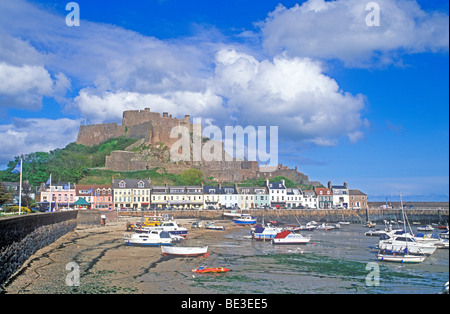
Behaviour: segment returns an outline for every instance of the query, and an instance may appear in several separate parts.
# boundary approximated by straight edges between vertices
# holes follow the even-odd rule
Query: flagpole
[[[19,217],[21,214],[21,204],[22,188],[22,158],[20,158],[20,178],[19,195]]]
[[[52,204],[52,186],[51,173],[50,176],[50,188],[49,203],[49,212],[52,212],[51,206]]]

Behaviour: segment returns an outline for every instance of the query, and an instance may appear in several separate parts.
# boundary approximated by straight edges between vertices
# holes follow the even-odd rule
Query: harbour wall
[[[103,213],[98,211],[65,211],[61,212],[29,214],[20,216],[9,217],[0,219],[0,293],[3,286],[14,273],[19,270],[23,263],[33,254],[40,249],[52,243],[65,234],[73,230],[79,225],[100,225],[101,215],[105,214],[107,217],[107,221],[115,221],[118,216],[116,212]]]
[[[379,209],[367,209],[352,210],[332,209],[328,210],[322,209],[318,210],[304,209],[281,209],[279,210],[244,210],[243,213],[258,217],[258,221],[262,221],[263,216],[265,221],[273,220],[288,223],[306,222],[307,221],[328,222],[349,221],[353,223],[363,223],[369,220],[375,222],[381,222],[384,220],[397,220],[402,219],[402,214],[400,209],[383,210]],[[422,209],[412,210],[405,210],[407,216],[410,221],[417,221],[425,224],[432,223],[448,223],[449,217],[449,209]],[[216,220],[223,219],[223,210],[182,210],[180,211],[157,211],[156,215],[163,215],[167,214],[173,216],[174,218]],[[138,217],[156,214],[152,211],[144,212],[136,211],[138,212],[119,212],[120,217]]]

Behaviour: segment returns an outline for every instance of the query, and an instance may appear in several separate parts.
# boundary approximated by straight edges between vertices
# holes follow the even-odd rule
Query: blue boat
[[[257,218],[256,217],[248,216],[242,216],[244,217],[236,218],[233,220],[235,224],[240,225],[252,225],[256,223],[257,222]]]

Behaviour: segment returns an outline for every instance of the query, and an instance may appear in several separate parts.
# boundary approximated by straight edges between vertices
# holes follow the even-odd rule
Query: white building
[[[271,205],[271,206],[280,207],[285,207],[286,205],[287,195],[287,191],[284,180],[281,180],[281,182],[269,182],[269,179],[266,179],[265,183],[265,187],[268,189],[269,193],[269,198]]]
[[[332,185],[330,180],[328,183],[328,189],[332,191],[333,195],[333,206],[339,208],[349,208],[349,191],[347,187],[347,183],[345,181],[343,185]]]

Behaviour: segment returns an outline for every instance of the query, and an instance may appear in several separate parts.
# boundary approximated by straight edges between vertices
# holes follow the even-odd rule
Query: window
[[[119,184],[120,189],[121,188],[125,188],[126,187],[126,183],[123,181],[122,180]]]
[[[141,181],[138,183],[138,187],[140,188],[144,188],[144,183],[145,182]]]

